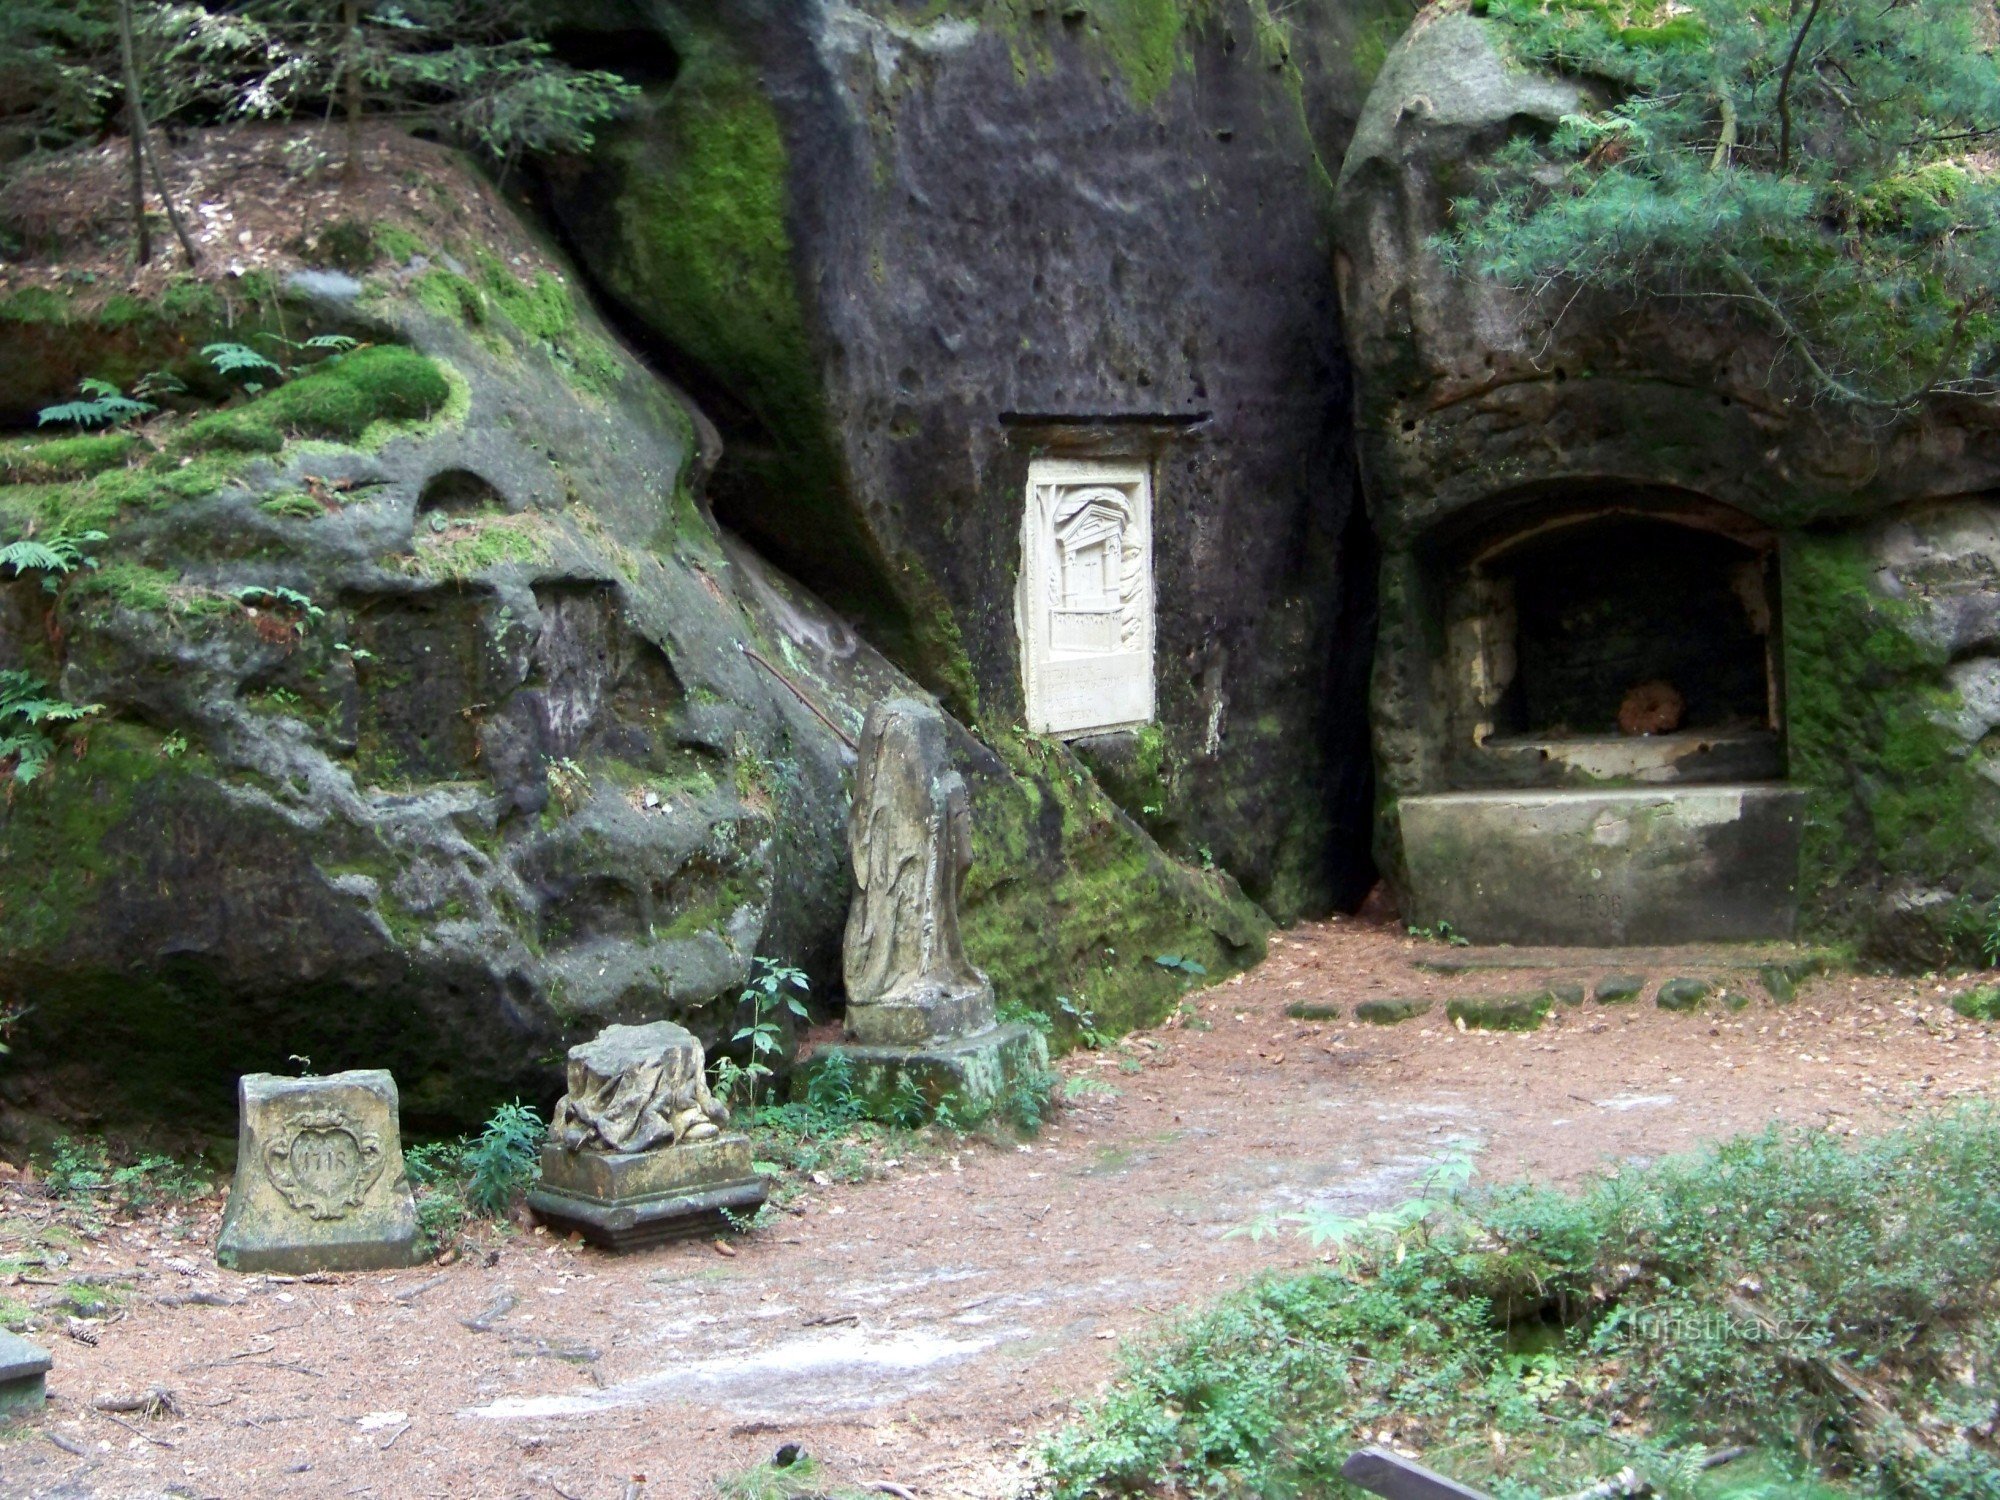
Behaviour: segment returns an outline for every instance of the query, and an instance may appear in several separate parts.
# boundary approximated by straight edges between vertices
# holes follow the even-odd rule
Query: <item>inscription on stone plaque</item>
[[[337,1110],[307,1111],[293,1116],[265,1147],[264,1164],[272,1183],[294,1208],[318,1220],[337,1219],[361,1203],[383,1167],[383,1151],[379,1138],[346,1113]]]
[[[1153,717],[1154,596],[1151,563],[1151,481],[1146,465],[1130,462],[1049,459],[1031,461],[1023,529],[1023,563],[1017,609],[1029,727],[1037,733],[1078,734],[1145,723]]]

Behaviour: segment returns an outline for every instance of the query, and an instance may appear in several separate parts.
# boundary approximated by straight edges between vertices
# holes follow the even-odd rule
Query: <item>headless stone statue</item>
[[[550,1139],[564,1150],[630,1153],[714,1138],[729,1118],[727,1108],[714,1099],[705,1083],[703,1048],[693,1034],[668,1021],[642,1026],[612,1025],[590,1042],[571,1048],[568,1055],[568,1091],[559,1103],[550,1127]]]
[[[848,1034],[860,1044],[907,1047],[979,1034],[994,1026],[995,1002],[990,982],[966,960],[960,936],[958,904],[971,859],[970,810],[964,781],[948,762],[945,720],[937,709],[913,698],[891,698],[872,705],[862,734],[848,845],[857,888],[846,929],[844,955]]]

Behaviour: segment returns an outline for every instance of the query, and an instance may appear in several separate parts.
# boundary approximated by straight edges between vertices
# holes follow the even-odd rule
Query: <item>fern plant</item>
[[[94,377],[87,377],[79,382],[79,399],[42,408],[37,413],[38,425],[67,424],[82,428],[90,428],[119,425],[156,412],[157,404],[126,395],[116,384]]]
[[[56,747],[48,727],[81,721],[102,711],[101,705],[77,705],[55,696],[47,685],[23,669],[0,670],[0,763],[13,762],[13,779],[22,785],[34,781],[44,770]]]
[[[96,569],[98,562],[84,551],[87,546],[107,540],[107,533],[95,530],[73,533],[59,530],[46,538],[23,538],[0,547],[0,568],[6,576],[19,577],[31,572],[41,572],[45,589],[53,593],[59,588],[61,578],[80,568]]]
[[[254,395],[266,386],[296,376],[310,367],[303,363],[285,365],[244,344],[218,341],[203,347],[202,353],[217,373],[227,378],[242,378],[243,390]],[[298,342],[273,334],[267,336],[287,350],[326,356],[318,363],[326,363],[359,346],[355,338],[341,334],[319,334]]]

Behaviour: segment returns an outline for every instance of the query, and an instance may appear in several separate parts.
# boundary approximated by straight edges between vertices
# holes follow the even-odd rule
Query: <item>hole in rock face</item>
[[[1750,730],[1770,727],[1771,684],[1767,644],[1772,622],[1764,554],[1734,538],[1664,520],[1619,516],[1569,527],[1522,544],[1488,566],[1489,574],[1512,596],[1514,673],[1495,710],[1499,733],[1550,737],[1661,734],[1684,730]]]
[[[615,27],[600,29],[569,25],[550,32],[546,39],[556,59],[580,71],[604,71],[616,73],[624,82],[644,87],[671,84],[679,74],[680,57],[664,36],[651,28]]]
[[[419,514],[465,515],[506,509],[504,498],[491,483],[469,469],[450,469],[437,474],[426,483],[420,495],[417,508]]]

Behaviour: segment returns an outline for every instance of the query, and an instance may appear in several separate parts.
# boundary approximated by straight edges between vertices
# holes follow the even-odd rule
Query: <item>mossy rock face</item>
[[[1293,1019],[1314,1022],[1336,1020],[1341,1016],[1342,1012],[1340,1005],[1324,1002],[1296,1002],[1287,1006],[1284,1014]]]
[[[1143,462],[1152,473],[1159,694],[1155,725],[1133,745],[1083,748],[1116,803],[1183,861],[1212,863],[1281,920],[1360,900],[1373,880],[1366,835],[1369,772],[1363,706],[1369,585],[1345,435],[1326,415],[1347,400],[1338,318],[1327,294],[1329,171],[1309,123],[1337,145],[1360,103],[1353,53],[1397,14],[1384,0],[1315,8],[1160,0],[1068,8],[970,0],[920,7],[884,0],[843,7],[667,0],[645,12],[680,64],[582,164],[549,183],[554,210],[602,286],[687,369],[726,440],[712,492],[719,515],[842,610],[989,744],[1024,720],[1014,598],[1030,461],[1064,452]],[[966,141],[982,141],[979,170],[965,170]]]
[[[1907,968],[1981,963],[2000,908],[2000,791],[1988,774],[1991,730],[2000,723],[2000,672],[1984,621],[2000,601],[2000,505],[1965,500],[1898,517],[1855,532],[1796,535],[1784,549],[1785,670],[1792,774],[1810,793],[1800,887],[1810,928],[1854,943],[1865,956]]]
[[[1551,992],[1543,992],[1536,995],[1455,999],[1446,1002],[1446,1014],[1449,1019],[1469,1030],[1528,1031],[1538,1030],[1554,1002]]]
[[[1710,981],[1684,977],[1670,979],[1662,983],[1655,998],[1658,1008],[1672,1012],[1689,1012],[1701,1008],[1715,992],[1715,987]]]
[[[272,294],[291,328],[349,328],[366,346],[273,389],[178,426],[180,451],[69,437],[7,446],[0,540],[105,532],[67,581],[0,580],[0,663],[97,712],[57,737],[48,772],[0,803],[0,1012],[21,1011],[0,1089],[0,1140],[83,1089],[112,1129],[168,1120],[189,1131],[229,1129],[235,1076],[310,1056],[315,1070],[389,1067],[411,1130],[458,1132],[515,1095],[548,1106],[560,1090],[563,1049],[609,1022],[673,1018],[724,1051],[752,1017],[740,999],[757,957],[801,966],[819,997],[835,994],[850,885],[847,850],[852,745],[871,701],[921,691],[823,603],[715,527],[701,503],[696,417],[545,270],[514,274],[482,246],[430,247],[467,268],[451,295],[398,265],[355,278],[303,272]],[[1064,747],[1015,735],[988,744],[955,726],[952,752],[973,793],[976,860],[964,916],[967,947],[1012,1004],[1086,1008],[1105,1031],[1164,1016],[1189,983],[1154,960],[1173,953],[1218,976],[1260,957],[1268,919],[1223,874],[1176,862],[1109,801]]]
[[[90,1077],[106,1123],[226,1130],[237,1073],[284,1070],[295,1052],[321,1069],[391,1067],[413,1128],[459,1130],[516,1093],[546,1105],[559,1089],[562,1048],[607,1021],[673,1016],[726,1044],[754,953],[806,965],[823,987],[835,969],[845,905],[846,750],[840,734],[743,652],[782,660],[786,628],[831,642],[845,631],[809,599],[783,603],[753,557],[734,566],[690,497],[694,423],[677,398],[621,353],[614,397],[587,388],[573,354],[583,339],[614,347],[581,307],[552,332],[491,286],[480,324],[440,318],[396,282],[307,276],[276,294],[293,328],[354,328],[366,346],[178,428],[171,452],[126,434],[9,444],[0,489],[0,536],[106,533],[59,591],[5,585],[0,661],[99,711],[62,742],[48,772],[0,808],[0,1003],[31,1011],[13,1035],[7,1092],[18,1129],[57,1095],[48,1080]],[[847,650],[851,673],[817,684],[817,701],[854,724],[891,669]],[[484,502],[472,510],[425,510],[440,475],[474,475]]]
[[[1424,999],[1408,998],[1369,999],[1357,1004],[1354,1009],[1355,1019],[1373,1024],[1397,1024],[1428,1013],[1432,1008],[1432,1002]]]
[[[1580,1006],[1585,1001],[1586,990],[1584,985],[1575,983],[1564,983],[1552,986],[1546,993],[1555,1003],[1567,1007]]]

